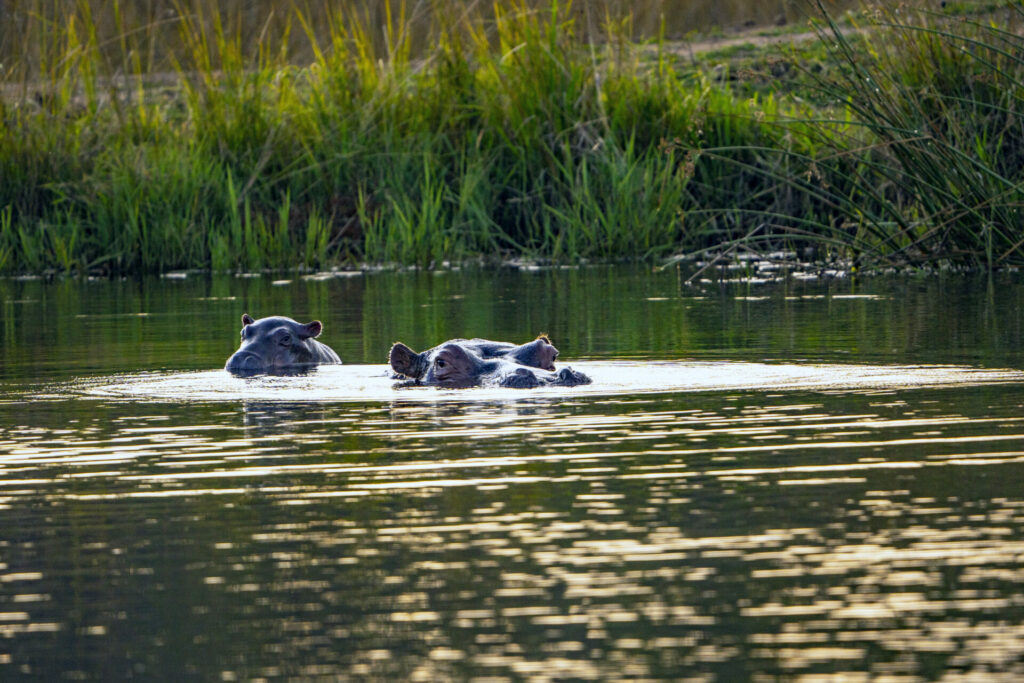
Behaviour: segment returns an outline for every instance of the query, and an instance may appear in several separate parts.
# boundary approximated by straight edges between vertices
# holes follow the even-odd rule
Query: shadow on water
[[[129,678],[251,680],[256,678],[431,680],[466,679],[794,679],[1013,680],[1023,675],[1024,439],[1022,285],[1011,277],[980,300],[971,282],[937,280],[684,288],[673,275],[601,270],[513,274],[394,274],[272,285],[251,280],[49,284],[0,281],[4,358],[0,375],[0,678],[123,680]],[[569,364],[594,376],[595,384],[561,391],[395,389],[377,353],[399,337],[421,346],[452,336],[529,339],[540,330],[552,333]],[[347,364],[292,377],[234,378],[220,368],[234,348],[239,310],[316,317]]]

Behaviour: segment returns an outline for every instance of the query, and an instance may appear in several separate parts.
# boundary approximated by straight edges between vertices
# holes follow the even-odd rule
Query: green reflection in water
[[[480,336],[524,341],[546,331],[566,358],[780,360],[815,359],[829,362],[964,363],[1019,367],[1024,289],[1015,277],[989,284],[968,279],[880,280],[781,283],[707,282],[685,286],[685,272],[651,273],[640,267],[598,267],[528,272],[469,269],[452,272],[371,273],[325,279],[297,276],[248,278],[194,275],[183,279],[149,279],[141,281],[38,281],[0,280],[0,344],[5,358],[0,377],[26,379],[139,370],[219,369],[236,346],[243,311],[258,317],[280,313],[304,320],[316,318],[326,323],[323,338],[349,363],[385,363],[390,344],[399,339],[419,349],[449,338]]]

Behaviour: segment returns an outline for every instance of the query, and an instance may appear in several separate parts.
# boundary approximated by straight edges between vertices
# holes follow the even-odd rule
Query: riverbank
[[[188,268],[254,270],[387,262],[424,265],[469,259],[537,258],[562,262],[627,258],[657,261],[707,250],[812,250],[818,260],[842,259],[853,267],[950,265],[991,268],[1021,264],[1024,73],[1019,6],[995,2],[966,11],[848,17],[842,30],[825,15],[812,28],[819,37],[778,47],[736,45],[698,53],[682,43],[635,44],[613,26],[600,44],[583,41],[571,17],[557,3],[539,14],[502,2],[492,23],[463,19],[437,31],[436,48],[414,59],[402,17],[391,17],[382,59],[364,26],[338,21],[327,42],[312,38],[313,64],[294,65],[284,47],[267,43],[254,57],[223,27],[182,26],[190,55],[171,78],[154,78],[135,67],[129,50],[114,64],[81,21],[64,26],[42,84],[0,101],[0,271],[12,272],[146,273]]]

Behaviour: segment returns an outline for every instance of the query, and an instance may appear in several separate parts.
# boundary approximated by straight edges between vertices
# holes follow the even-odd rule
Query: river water
[[[0,281],[0,679],[75,680],[444,679],[539,680],[1018,680],[1024,673],[1024,314],[1024,276],[830,279],[764,278],[749,267],[687,282],[687,272],[623,267],[231,277],[193,274],[140,281]],[[548,332],[566,363],[593,376],[591,386],[559,390],[395,389],[383,366],[392,341],[422,348],[454,336],[524,340]],[[236,345],[241,313],[323,320],[325,340],[347,363],[296,377],[233,378],[220,369]]]

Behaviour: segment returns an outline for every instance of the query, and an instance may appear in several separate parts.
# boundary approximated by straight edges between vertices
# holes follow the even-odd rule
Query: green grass
[[[846,37],[832,24],[826,25],[826,41],[835,60],[848,65],[843,78],[824,86],[837,97],[844,97],[857,125],[867,132],[874,146],[857,171],[855,188],[875,187],[880,200],[868,206],[876,221],[893,225],[888,235],[889,256],[919,263],[936,262],[988,268],[1022,261],[1024,181],[1024,37],[1001,21],[981,21],[971,18],[948,21],[938,15],[927,15],[912,24],[895,14],[875,15],[876,25],[885,32],[888,48],[874,51],[869,33]],[[1024,12],[1018,2],[1006,6],[1018,29]]]
[[[184,49],[170,78],[153,75],[126,28],[120,46],[101,41],[84,0],[40,43],[34,68],[8,74],[0,104],[0,266],[3,272],[143,273],[185,268],[228,270],[319,268],[363,262],[433,265],[466,259],[653,260],[736,244],[772,249],[802,244],[861,265],[950,263],[978,267],[1020,263],[1021,106],[1022,49],[1017,35],[976,20],[940,16],[868,17],[863,38],[824,19],[821,41],[753,60],[683,67],[667,45],[634,45],[624,24],[609,26],[601,43],[586,42],[570,7],[554,0],[541,12],[504,0],[485,17],[471,10],[432,30],[428,51],[410,28],[421,4],[386,15],[384,31],[325,9],[316,28],[307,12],[292,10],[273,39],[243,37],[229,17],[183,12],[177,26]],[[299,65],[290,56],[297,42],[312,59]]]

